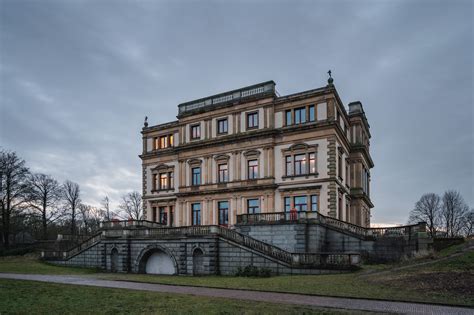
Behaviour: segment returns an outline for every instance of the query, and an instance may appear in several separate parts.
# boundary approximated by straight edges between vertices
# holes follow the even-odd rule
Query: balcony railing
[[[213,225],[209,226],[194,226],[169,228],[117,229],[106,229],[70,251],[42,251],[42,257],[46,259],[68,259],[95,244],[103,239],[119,237],[145,239],[164,239],[180,237],[190,237],[217,236],[273,258],[286,264],[291,267],[325,267],[349,268],[360,263],[360,255],[357,253],[290,253],[280,248],[227,228]]]
[[[271,213],[246,214],[237,215],[237,224],[273,224],[289,222],[295,222],[307,220],[314,221],[323,224],[364,237],[378,238],[383,237],[406,237],[411,238],[415,233],[422,232],[426,232],[426,223],[422,222],[416,224],[396,227],[378,228],[367,228],[343,221],[327,216],[325,216],[317,212],[297,212],[293,213],[287,212],[275,212]]]
[[[211,96],[201,99],[184,103],[178,105],[179,110],[179,114],[214,105],[219,104],[223,104],[229,102],[233,102],[238,101],[242,99],[256,95],[263,94],[276,94],[274,81],[269,81],[258,84],[235,90]]]
[[[164,225],[158,222],[149,221],[145,220],[114,220],[110,221],[104,221],[100,223],[100,228],[103,229],[117,229],[135,227],[135,228],[144,227],[163,227]]]

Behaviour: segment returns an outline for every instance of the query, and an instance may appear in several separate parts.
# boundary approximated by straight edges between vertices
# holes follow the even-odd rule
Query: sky
[[[473,2],[460,0],[430,1],[199,1],[21,0],[0,0],[0,147],[15,151],[25,160],[32,171],[50,174],[60,181],[68,179],[80,183],[83,201],[97,206],[106,194],[115,206],[123,194],[133,190],[141,191],[141,129],[146,115],[151,125],[176,120],[178,103],[273,79],[281,96],[327,85],[327,70],[332,69],[335,85],[344,104],[358,100],[362,102],[371,127],[371,152],[375,165],[371,172],[371,195],[374,205],[372,223],[406,223],[409,212],[423,193],[432,192],[441,194],[448,189],[459,190],[469,205],[474,208]]]

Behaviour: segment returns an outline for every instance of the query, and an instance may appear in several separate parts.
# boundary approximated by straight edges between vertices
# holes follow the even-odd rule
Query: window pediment
[[[248,158],[251,157],[258,157],[261,153],[260,151],[256,150],[249,150],[245,152],[244,151],[243,155]]]
[[[223,154],[219,154],[219,155],[214,156],[214,160],[217,161],[229,161],[230,157],[227,155]]]
[[[200,165],[202,164],[202,160],[193,158],[191,159],[190,159],[186,162],[190,165]]]
[[[164,164],[160,164],[155,167],[151,169],[153,173],[166,172],[173,171],[174,170],[174,166]]]

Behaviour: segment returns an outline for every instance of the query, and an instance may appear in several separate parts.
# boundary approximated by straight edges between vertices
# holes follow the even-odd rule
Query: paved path
[[[138,290],[168,293],[189,294],[198,296],[217,297],[247,300],[278,303],[295,304],[308,306],[336,308],[382,312],[410,314],[474,314],[474,308],[454,307],[426,304],[370,300],[303,295],[299,294],[293,294],[225,289],[220,289],[204,287],[178,286],[120,281],[102,280],[91,278],[72,276],[40,275],[30,274],[20,274],[0,273],[0,278],[10,279],[29,280],[67,284]]]

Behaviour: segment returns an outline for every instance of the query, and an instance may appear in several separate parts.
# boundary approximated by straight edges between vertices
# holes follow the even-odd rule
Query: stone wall
[[[175,263],[175,274],[184,275],[209,275],[213,274],[230,275],[235,275],[239,268],[250,266],[269,269],[273,275],[284,274],[312,274],[337,273],[345,271],[310,268],[293,268],[283,262],[226,239],[216,236],[207,236],[203,237],[182,238],[163,240],[139,239],[128,239],[124,238],[112,239],[104,239],[67,260],[58,260],[50,262],[60,265],[75,266],[101,269],[112,272],[112,251],[117,251],[118,256],[115,268],[116,272],[144,273],[147,257],[156,251],[165,252]],[[290,228],[294,228],[293,232],[300,232],[301,227],[292,227],[288,225],[287,230],[292,233]],[[196,251],[203,252],[197,260],[194,255]]]
[[[425,254],[430,250],[432,241],[423,233],[414,235],[410,238],[404,237],[382,237],[373,239],[364,237],[347,232],[325,226],[318,223],[288,223],[278,224],[268,224],[268,223],[238,226],[237,230],[241,233],[265,242],[282,248],[290,252],[299,253],[307,252],[312,253],[329,252],[334,253],[339,252],[352,253],[356,252],[361,254],[366,261],[379,262],[396,261],[419,254]]]

